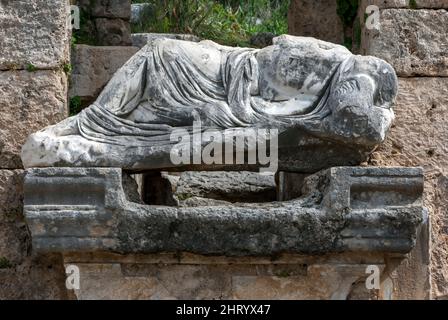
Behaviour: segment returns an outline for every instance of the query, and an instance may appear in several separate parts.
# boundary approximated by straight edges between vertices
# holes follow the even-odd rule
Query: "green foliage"
[[[75,96],[71,98],[70,99],[69,110],[70,116],[73,116],[79,113],[82,109],[82,102],[80,97],[79,96]]]
[[[26,70],[29,72],[33,72],[37,71],[37,67],[32,64],[33,63],[28,63],[26,67]]]
[[[346,36],[345,38],[344,36],[344,45],[347,49],[351,50],[353,47],[353,41],[352,37],[350,37]]]
[[[417,9],[417,4],[416,0],[410,0],[409,5],[410,9]]]
[[[361,45],[362,35],[361,23],[360,23],[359,19],[356,19],[353,28],[354,38],[354,42],[358,48]]]
[[[75,45],[76,45],[78,41],[74,33],[71,37],[71,45],[73,49]]]
[[[11,268],[12,266],[12,265],[8,259],[4,257],[0,257],[0,269],[2,269]]]
[[[359,5],[358,0],[337,0],[337,13],[343,23],[345,36],[344,41],[344,45],[350,50],[352,50],[354,42],[358,45],[361,41],[361,31],[359,23],[359,19],[356,19],[358,15],[358,9]],[[354,29],[354,36],[351,31],[351,30],[352,26]],[[359,30],[356,30],[357,26]],[[358,26],[355,25],[358,23]]]
[[[346,26],[352,26],[353,23],[357,15],[358,9],[358,0],[337,0],[337,13],[338,15],[341,19],[345,27]]]
[[[71,45],[80,44],[95,45],[97,44],[97,40],[95,36],[94,28],[93,23],[93,18],[88,10],[81,8],[80,11],[80,30],[73,30]]]
[[[280,271],[275,273],[275,276],[280,278],[284,278],[292,276],[290,275],[292,274],[288,271],[286,270],[282,270]]]
[[[185,193],[183,193],[176,195],[176,196],[179,201],[183,201],[188,199],[194,196],[194,195],[189,194]]]
[[[263,32],[270,32],[276,35],[287,33],[288,29],[287,20],[287,14],[290,0],[250,0],[246,1],[228,0],[140,0],[132,2],[137,3],[147,2],[153,6],[144,15],[143,22],[132,26],[133,32],[174,33],[180,33],[193,34],[205,39],[209,39],[225,45],[238,46],[247,46],[252,35]]]
[[[67,74],[65,75],[70,75],[72,71],[72,65],[69,63],[64,63],[63,66],[63,71]]]

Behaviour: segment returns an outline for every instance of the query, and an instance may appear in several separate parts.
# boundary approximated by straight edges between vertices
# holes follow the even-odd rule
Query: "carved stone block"
[[[116,47],[107,46],[99,46],[77,45],[72,52],[72,63],[73,67],[69,92],[70,97],[79,96],[84,104],[89,105],[97,98],[101,91],[118,69],[122,67],[129,58],[139,50],[135,47],[115,46]]]
[[[444,77],[448,75],[448,61],[446,54],[448,47],[446,40],[448,33],[448,12],[445,10],[431,10],[385,9],[380,11],[380,29],[365,30],[362,39],[362,53],[379,57],[385,60],[393,66],[399,76],[407,77],[418,76],[435,76]]]
[[[131,0],[78,0],[78,5],[83,9],[88,11],[92,17],[108,18],[120,18],[126,20],[130,20],[131,16]]]
[[[288,14],[288,33],[292,35],[313,37],[339,44],[343,44],[344,40],[344,29],[342,21],[337,13],[337,1],[317,0],[292,0]]]
[[[103,46],[132,46],[131,34],[131,30],[129,22],[122,19],[95,18],[96,37],[98,41],[98,45]]]
[[[26,69],[30,64],[39,69],[52,69],[59,68],[66,62],[69,49],[69,36],[66,30],[68,13],[68,0],[16,0],[14,1],[1,1],[0,8],[0,46],[1,50],[0,59],[0,70],[21,69]]]
[[[47,70],[43,71],[29,72],[24,70],[18,71],[10,71],[0,72],[0,168],[10,168],[11,169],[22,168],[22,162],[20,156],[21,148],[29,134],[46,126],[57,123],[65,118],[68,113],[67,99],[66,97],[67,83],[65,74],[61,71],[55,71]]]
[[[423,177],[421,168],[361,168],[341,167],[328,169],[307,178],[303,188],[303,197],[289,201],[265,203],[239,203],[232,205],[188,207],[151,206],[130,202],[123,191],[121,170],[109,168],[53,168],[28,170],[25,182],[25,213],[32,235],[34,249],[41,251],[82,252],[97,251],[107,251],[127,253],[188,252],[209,255],[242,256],[267,256],[283,253],[315,254],[346,251],[406,253],[414,246],[417,230],[425,217],[422,205]]]

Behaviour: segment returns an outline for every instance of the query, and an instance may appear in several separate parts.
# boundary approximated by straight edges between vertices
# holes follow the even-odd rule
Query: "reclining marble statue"
[[[33,248],[45,251],[110,251],[122,253],[181,252],[220,255],[273,255],[281,253],[321,254],[349,250],[406,253],[414,246],[418,229],[424,218],[422,203],[423,175],[420,168],[388,168],[352,167],[363,161],[376,146],[384,140],[394,118],[392,107],[397,93],[397,78],[392,67],[381,59],[353,55],[344,47],[314,39],[284,35],[275,39],[273,45],[264,49],[230,48],[209,41],[193,42],[159,39],[147,44],[116,73],[95,102],[77,115],[31,135],[22,150],[22,159],[26,169],[24,211],[33,238]],[[180,128],[188,135],[195,132],[195,123],[200,123],[202,132],[209,129],[237,136],[244,129],[269,129],[269,140],[278,139],[279,170],[308,175],[303,184],[302,195],[291,200],[265,203],[222,203],[204,202],[200,205],[155,205],[141,203],[134,180],[130,183],[128,173],[167,170],[243,170],[257,167],[211,164],[179,165],[171,162],[170,151],[180,141],[172,140],[172,133]],[[244,152],[254,147],[247,143]],[[210,143],[204,138],[199,145]]]
[[[384,61],[374,57],[353,55],[345,47],[310,38],[283,35],[274,39],[274,45],[261,49],[223,47],[211,41],[193,42],[168,39],[159,39],[149,43],[136,54],[116,73],[95,102],[77,115],[31,135],[22,149],[22,159],[25,167],[117,167],[134,170],[157,169],[176,167],[170,160],[170,150],[175,142],[169,137],[173,130],[182,128],[191,133],[194,122],[201,122],[201,130],[214,129],[224,132],[247,128],[276,129],[279,153],[279,169],[312,172],[333,166],[359,164],[384,139],[394,117],[392,107],[397,91],[397,78],[392,67]],[[196,169],[245,169],[250,167],[207,165],[183,167]]]

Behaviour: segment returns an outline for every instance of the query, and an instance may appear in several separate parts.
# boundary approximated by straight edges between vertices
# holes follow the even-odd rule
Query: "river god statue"
[[[170,168],[211,170],[220,169],[229,170],[252,169],[252,165],[204,164],[173,164],[169,157],[172,147],[179,142],[172,140],[173,130],[183,129],[186,133],[193,133],[195,123],[201,123],[200,131],[215,130],[227,136],[232,131],[236,136],[246,129],[268,129],[271,134],[268,139],[278,139],[279,169],[312,172],[325,167],[340,165],[353,165],[365,160],[368,154],[384,140],[394,118],[392,107],[397,91],[397,77],[392,67],[384,61],[374,57],[353,55],[344,47],[312,38],[284,35],[274,39],[274,44],[263,49],[237,48],[222,46],[210,41],[192,42],[168,39],[159,39],[149,43],[130,59],[113,77],[94,103],[79,114],[31,135],[23,147],[22,158],[25,167],[63,166],[68,167],[118,167],[131,170],[164,169]],[[247,153],[253,146],[247,143],[242,151]],[[211,142],[203,140],[202,145]]]

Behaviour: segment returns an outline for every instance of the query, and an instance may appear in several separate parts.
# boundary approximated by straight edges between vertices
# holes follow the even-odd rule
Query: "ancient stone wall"
[[[357,1],[349,0],[335,1],[337,0],[291,0],[290,8],[288,14],[288,33],[292,35],[314,37],[322,40],[345,45],[354,52],[357,52],[359,45],[360,21],[357,17]]]
[[[292,0],[288,15],[288,33],[292,35],[311,36],[323,40],[335,43],[342,44],[344,41],[344,35],[343,22],[337,14],[337,8],[336,1],[320,0]]]
[[[353,47],[354,51],[364,55],[374,55],[391,63],[399,76],[399,93],[395,109],[396,119],[388,138],[371,157],[368,165],[383,166],[422,166],[425,171],[425,206],[429,209],[430,223],[422,232],[420,242],[406,260],[390,275],[395,284],[395,297],[409,299],[446,298],[448,293],[448,274],[447,207],[447,160],[448,145],[447,127],[448,101],[446,97],[448,88],[446,59],[448,30],[448,2],[444,0],[385,0],[364,0],[359,2],[358,19],[360,25],[359,48]],[[342,31],[336,6],[325,6],[329,1],[298,1],[292,1],[290,13],[290,33],[306,36],[325,37],[341,42]],[[380,10],[380,30],[366,28],[366,9],[368,5],[377,5]],[[356,29],[354,31],[354,39],[358,38]]]
[[[447,229],[448,201],[448,126],[448,95],[447,60],[446,55],[448,51],[448,1],[416,1],[413,7],[409,1],[363,1],[363,7],[370,3],[381,7],[380,31],[363,29],[361,53],[381,57],[393,65],[399,77],[399,93],[395,109],[396,121],[387,140],[370,158],[370,165],[403,166],[422,166],[425,171],[425,206],[429,209],[430,223],[430,262],[425,256],[426,246],[414,249],[407,263],[397,273],[403,272],[403,277],[407,282],[406,287],[401,290],[403,297],[422,297],[422,290],[431,288],[432,299],[448,297],[448,236]],[[412,283],[416,273],[429,273],[430,283]],[[430,270],[423,270],[426,264],[430,264]],[[414,269],[410,274],[409,269]]]
[[[68,115],[67,96],[67,73],[69,69],[69,35],[67,25],[67,0],[19,0],[19,1],[0,1],[0,189],[0,299],[57,299],[68,298],[64,283],[65,276],[60,255],[37,255],[31,249],[29,232],[23,217],[23,184],[24,172],[20,156],[21,147],[28,135],[44,127],[61,121]]]
[[[75,32],[75,36],[77,36],[79,43],[106,46],[127,46],[131,45],[131,27],[130,23],[131,15],[131,0],[108,0],[104,1],[88,0],[72,0],[72,3],[79,7],[81,16],[81,21],[80,30]]]

